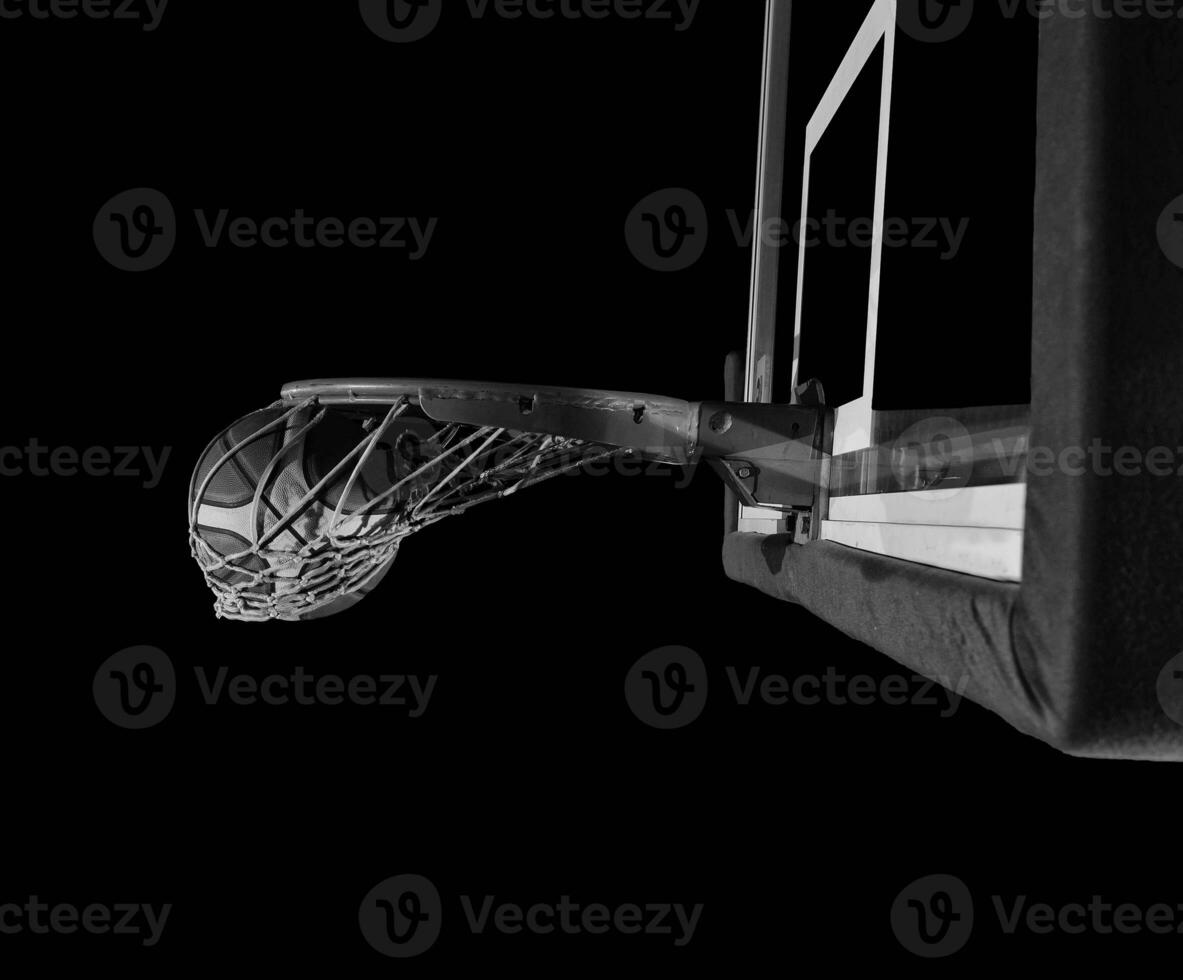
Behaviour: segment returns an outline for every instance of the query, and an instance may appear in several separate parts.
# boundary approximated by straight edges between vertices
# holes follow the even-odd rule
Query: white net
[[[436,424],[419,412],[412,398],[402,397],[387,409],[347,410],[318,405],[314,398],[292,405],[281,402],[234,423],[211,444],[196,467],[190,494],[190,548],[215,596],[217,616],[247,621],[312,619],[342,611],[363,598],[389,570],[404,537],[442,519],[629,450],[557,436],[462,424]]]

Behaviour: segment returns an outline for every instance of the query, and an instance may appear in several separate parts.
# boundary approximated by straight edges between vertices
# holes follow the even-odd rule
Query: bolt
[[[731,414],[725,411],[721,411],[714,414],[710,421],[710,426],[713,431],[718,434],[726,433],[731,428],[733,421]]]

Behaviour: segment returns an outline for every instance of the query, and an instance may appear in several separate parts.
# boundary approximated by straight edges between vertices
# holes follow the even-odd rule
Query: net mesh
[[[339,612],[361,600],[388,571],[404,538],[430,524],[629,450],[557,436],[461,424],[436,424],[421,414],[410,399],[402,398],[386,410],[345,410],[318,405],[314,398],[291,406],[281,402],[238,421],[214,440],[197,465],[190,492],[190,549],[215,597],[217,616],[242,621],[307,620]]]

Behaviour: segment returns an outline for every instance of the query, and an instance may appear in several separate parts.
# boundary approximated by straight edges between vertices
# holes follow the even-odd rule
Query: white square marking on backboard
[[[802,188],[801,223],[808,218],[809,184],[812,153],[882,39],[884,48],[878,140],[863,393],[860,398],[837,409],[833,453],[851,452],[870,446],[872,427],[872,404],[882,247],[897,0],[876,0],[807,126]],[[761,117],[760,160],[757,187],[757,220],[781,216],[764,213],[768,206],[781,200],[768,186],[770,182],[778,186],[784,170],[780,159],[770,159],[769,147],[775,127],[784,123],[777,113],[785,108],[787,81],[787,50],[778,52],[778,45],[787,48],[790,32],[791,5],[785,0],[769,0],[764,55],[764,88]],[[771,402],[775,352],[760,347],[774,343],[776,309],[775,295],[767,302],[762,292],[775,288],[775,281],[767,284],[762,242],[758,235],[753,260],[753,283],[744,396],[749,401]],[[799,363],[805,252],[802,235],[799,250],[791,382],[795,402]]]
[[[757,402],[771,401],[771,361],[768,354],[764,354],[758,359],[755,375],[755,388],[753,400]]]
[[[819,524],[820,538],[864,550],[1005,581],[1020,580],[1026,488],[1022,483],[939,491],[842,497],[830,501],[828,518]],[[850,92],[883,41],[883,71],[881,83],[863,385],[859,397],[835,409],[834,456],[871,447],[876,352],[890,126],[897,0],[876,0],[807,125],[803,167],[801,214],[802,227],[808,218],[812,155]],[[757,185],[757,213],[759,222],[782,217],[779,211],[783,163],[772,135],[786,117],[790,0],[768,0],[759,171]],[[777,288],[775,263],[758,238],[754,257],[744,396],[749,401],[770,401],[773,393]],[[797,398],[805,275],[805,237],[800,235],[791,382],[794,402]],[[739,530],[765,534],[782,533],[786,526],[776,510],[740,506]]]
[[[878,0],[867,17],[807,126],[802,186],[801,227],[805,227],[808,217],[811,162],[812,154],[881,41],[884,45],[883,70],[881,89],[869,289],[862,395],[836,410],[833,455],[865,449],[871,445],[872,413],[885,202],[896,19],[896,0]],[[794,393],[800,381],[798,376],[805,281],[805,236],[800,234],[794,337],[792,385]]]

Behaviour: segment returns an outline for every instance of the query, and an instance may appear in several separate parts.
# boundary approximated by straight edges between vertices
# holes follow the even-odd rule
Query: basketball
[[[424,492],[412,477],[431,427],[419,419],[397,420],[397,431],[384,433],[366,456],[360,449],[381,418],[372,414],[280,406],[251,413],[225,429],[203,452],[193,474],[189,498],[194,551],[219,596],[218,611],[233,618],[307,620],[343,612],[365,597],[387,573],[397,553],[399,539],[386,540],[397,514]],[[326,547],[330,537],[359,543],[344,559]],[[267,608],[266,614],[235,616],[257,606]]]

